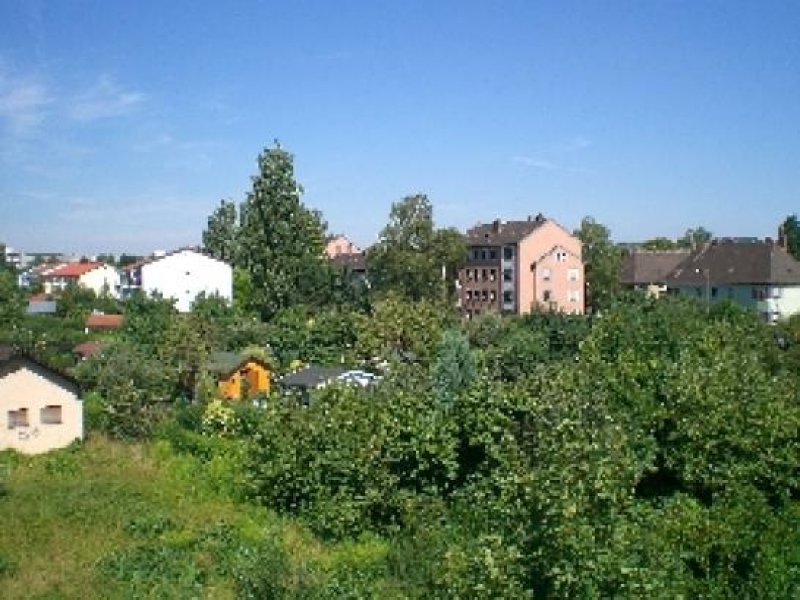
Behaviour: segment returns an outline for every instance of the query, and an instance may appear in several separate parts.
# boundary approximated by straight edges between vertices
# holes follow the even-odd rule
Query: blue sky
[[[795,1],[470,1],[337,2],[43,1],[6,0],[0,4],[0,240],[29,251],[148,251],[198,242],[208,214],[222,198],[243,199],[260,151],[277,139],[295,155],[296,173],[308,204],[322,211],[332,231],[345,233],[361,244],[371,243],[387,219],[391,203],[412,192],[429,194],[438,224],[463,228],[498,217],[518,219],[540,211],[573,229],[586,214],[609,226],[618,241],[680,235],[690,226],[703,225],[718,235],[774,235],[780,220],[800,207],[800,4]]]

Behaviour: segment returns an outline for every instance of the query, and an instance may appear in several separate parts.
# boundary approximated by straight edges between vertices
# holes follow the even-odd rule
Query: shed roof
[[[208,371],[220,375],[227,375],[238,369],[246,362],[256,362],[267,368],[267,363],[260,358],[250,353],[246,353],[225,351],[218,351],[210,353],[206,367]]]
[[[303,389],[307,390],[317,388],[330,382],[350,370],[349,369],[340,367],[328,367],[309,365],[298,371],[285,375],[281,380],[281,384],[286,387]]]

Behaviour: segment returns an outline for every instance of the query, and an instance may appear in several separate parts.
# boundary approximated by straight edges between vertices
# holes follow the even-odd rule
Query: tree
[[[222,200],[220,204],[208,218],[208,225],[202,236],[204,250],[215,258],[232,264],[236,262],[238,250],[238,238],[239,228],[237,210],[235,202]]]
[[[641,248],[646,250],[657,251],[673,250],[679,247],[677,242],[665,237],[658,237],[642,242]]]
[[[327,272],[331,267],[323,256],[324,246],[324,229],[318,213],[307,208],[301,201],[302,190],[294,178],[293,157],[276,143],[275,148],[267,149],[258,157],[259,173],[253,179],[253,186],[240,210],[240,254],[239,265],[249,272],[252,284],[252,305],[266,320],[283,308],[303,302],[319,303],[324,300],[327,290],[319,282],[327,278]]]
[[[609,229],[596,221],[593,217],[587,216],[581,222],[581,227],[573,233],[582,241],[582,256],[585,266],[586,295],[587,307],[594,311],[601,310],[609,306],[610,302],[619,290],[619,274],[621,266],[621,254],[619,249],[611,242]]]
[[[447,407],[451,406],[457,395],[469,386],[475,375],[475,363],[469,346],[469,342],[465,334],[456,329],[449,329],[444,332],[438,347],[436,361],[433,368],[433,379],[434,395],[440,407]]]
[[[781,239],[786,245],[788,252],[797,259],[800,259],[800,223],[796,214],[793,214],[786,217],[780,228],[780,235]]]
[[[702,226],[698,226],[697,228],[688,228],[683,237],[678,240],[678,246],[684,248],[690,248],[694,249],[703,244],[710,242],[713,236],[711,232]]]
[[[419,194],[407,197],[392,205],[388,223],[381,232],[379,243],[372,247],[368,255],[368,270],[370,282],[373,288],[381,292],[395,291],[412,300],[426,299],[442,299],[449,292],[447,281],[454,281],[457,268],[466,256],[466,247],[460,234],[453,229],[435,230],[432,206],[427,196]]]
[[[9,333],[17,329],[23,318],[25,306],[24,298],[20,290],[17,285],[16,278],[11,270],[0,269],[0,332]]]

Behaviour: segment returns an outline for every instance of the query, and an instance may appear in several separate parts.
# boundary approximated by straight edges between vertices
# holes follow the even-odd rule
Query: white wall
[[[176,299],[176,308],[181,312],[189,312],[194,299],[201,293],[208,295],[216,294],[230,301],[232,300],[232,289],[233,283],[232,268],[227,264],[192,250],[182,250],[141,266],[142,291],[149,296],[153,293],[159,293],[166,298]]]
[[[32,365],[22,367],[0,379],[0,450],[12,448],[27,454],[34,454],[68,446],[73,440],[83,438],[83,404],[74,393],[53,382],[44,370]],[[41,409],[49,405],[57,405],[62,407],[62,424],[43,424],[40,419]],[[9,411],[15,411],[21,408],[28,408],[28,426],[9,429]]]
[[[94,290],[99,297],[105,290],[110,295],[114,297],[118,297],[118,288],[120,281],[120,277],[118,272],[115,268],[108,265],[103,265],[79,277],[78,282],[85,287]]]

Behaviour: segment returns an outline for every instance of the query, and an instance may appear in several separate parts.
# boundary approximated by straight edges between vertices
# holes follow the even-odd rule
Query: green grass
[[[385,580],[381,567],[388,548],[385,541],[375,538],[335,545],[322,544],[301,526],[261,508],[231,499],[223,493],[208,466],[192,456],[176,454],[165,441],[148,444],[124,444],[95,436],[80,446],[36,457],[0,452],[0,473],[5,465],[5,493],[0,493],[0,511],[5,521],[0,541],[0,587],[3,599],[138,598],[220,598],[261,597],[266,587],[275,585],[274,597],[340,598],[336,590],[347,583],[355,570],[368,598],[395,587]],[[342,572],[349,579],[338,581]]]

